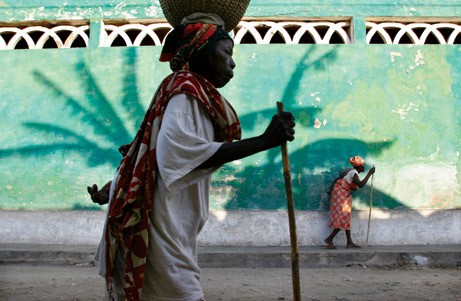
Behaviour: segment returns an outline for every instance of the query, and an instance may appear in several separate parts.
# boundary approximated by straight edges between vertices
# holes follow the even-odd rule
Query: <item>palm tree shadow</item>
[[[317,114],[321,112],[321,108],[304,106],[302,107],[297,106],[295,100],[301,86],[305,74],[310,70],[325,70],[328,64],[334,61],[337,57],[337,51],[339,46],[330,47],[325,51],[315,52],[319,48],[314,45],[309,45],[304,53],[299,60],[293,73],[284,90],[282,97],[284,104],[284,110],[292,112],[296,120],[297,126],[308,127],[312,126]],[[270,120],[272,116],[276,113],[275,110],[267,109],[242,115],[238,118],[241,119],[242,129],[246,131],[252,131],[254,128],[260,120]],[[267,151],[267,158],[269,162],[273,162],[279,153],[278,149],[271,149]]]
[[[292,175],[294,174],[292,183],[296,210],[308,210],[325,209],[329,208],[329,198],[326,192],[337,175],[343,167],[338,167],[338,162],[344,162],[344,158],[348,158],[351,153],[365,157],[369,154],[378,155],[390,147],[395,142],[366,142],[354,139],[325,139],[308,145],[290,155]],[[248,166],[243,170],[238,170],[231,165],[226,165],[219,173],[218,180],[214,182],[214,187],[220,189],[227,186],[232,186],[232,193],[224,208],[228,210],[253,209],[273,210],[286,208],[285,184],[281,170],[281,162],[277,160],[280,153],[278,147],[267,151],[267,163],[260,167]],[[291,111],[296,118],[297,126],[312,128],[316,115],[321,112],[321,108],[315,107],[300,107],[296,105],[295,101],[305,74],[311,70],[322,70],[337,58],[337,46],[319,54],[315,53],[316,47],[312,45],[306,49],[290,79],[284,91],[282,99],[284,100],[286,110]],[[261,118],[269,120],[275,112],[271,110],[264,110],[244,115],[240,118],[244,129],[251,130]],[[381,201],[381,206],[389,208],[404,207],[403,204],[382,192],[378,191],[374,193]],[[312,174],[312,170],[325,170],[319,173]],[[236,177],[229,177],[233,173]]]
[[[58,124],[44,122],[30,121],[22,123],[22,126],[29,129],[31,133],[36,132],[54,137],[51,142],[44,144],[33,144],[15,148],[5,149],[0,149],[1,158],[7,158],[11,156],[34,157],[45,156],[55,152],[76,152],[86,157],[88,166],[93,167],[108,163],[116,167],[120,160],[120,155],[117,150],[118,146],[131,142],[132,136],[124,121],[115,108],[117,102],[109,100],[104,94],[96,79],[84,61],[81,61],[73,66],[76,77],[86,97],[79,99],[75,98],[66,93],[65,87],[60,86],[41,71],[33,71],[33,78],[39,83],[47,88],[55,98],[64,100],[64,107],[70,109],[70,117],[80,124],[84,124],[87,130],[82,134],[73,129],[66,128]],[[125,65],[129,67],[125,74],[123,94],[119,105],[128,113],[127,117],[135,121],[139,120],[139,116],[143,117],[143,109],[137,91],[137,82],[135,69],[136,65],[136,52],[134,48],[127,48],[124,54]]]
[[[282,98],[285,106],[285,110],[292,112],[296,119],[298,125],[307,127],[312,125],[315,118],[316,113],[320,113],[321,109],[314,107],[300,107],[296,105],[295,100],[300,88],[305,73],[310,70],[324,70],[329,62],[336,60],[338,45],[325,52],[318,54],[315,53],[316,47],[311,45],[299,60],[296,66],[295,70],[291,76],[289,81],[284,90]],[[253,130],[259,120],[263,119],[268,120],[274,115],[275,111],[270,109],[266,109],[239,116],[244,130]]]
[[[31,144],[14,148],[8,148],[0,149],[0,159],[6,159],[12,157],[34,158],[47,156],[53,153],[62,153],[66,155],[73,152],[85,158],[88,167],[97,167],[107,163],[116,168],[120,162],[121,156],[117,150],[119,146],[130,142],[132,138],[127,124],[136,124],[144,114],[144,110],[141,104],[137,91],[138,83],[135,70],[137,59],[137,53],[135,48],[125,48],[123,57],[125,69],[121,100],[111,100],[106,97],[96,79],[85,62],[81,61],[73,66],[73,70],[83,92],[84,97],[77,99],[66,93],[66,87],[50,79],[44,72],[37,70],[32,74],[35,81],[47,88],[56,100],[63,100],[63,109],[70,109],[69,118],[75,121],[79,128],[85,128],[84,132],[75,131],[74,127],[70,128],[57,124],[32,120],[22,123],[23,127],[27,129],[31,136],[39,133],[44,137],[53,137],[47,143]],[[72,210],[101,210],[102,207],[96,205],[76,202],[73,206]],[[115,107],[121,107],[127,114],[124,120]],[[131,122],[125,123],[126,119]]]

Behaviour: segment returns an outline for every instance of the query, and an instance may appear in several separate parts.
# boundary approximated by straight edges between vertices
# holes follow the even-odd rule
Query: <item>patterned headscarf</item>
[[[184,19],[181,24],[176,27],[168,34],[160,57],[160,61],[165,62],[170,62],[170,67],[172,71],[183,70],[189,70],[189,63],[195,61],[200,61],[208,59],[215,47],[218,40],[225,39],[232,39],[229,35],[223,28],[221,19],[218,15],[195,13]]]
[[[363,166],[365,165],[365,163],[364,159],[359,156],[354,156],[349,159],[350,164],[354,167]]]

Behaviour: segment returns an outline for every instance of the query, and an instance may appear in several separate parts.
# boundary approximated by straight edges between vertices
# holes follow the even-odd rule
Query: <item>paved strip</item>
[[[339,247],[334,250],[325,249],[320,247],[299,247],[299,253],[300,267],[329,267],[364,266],[370,267],[377,266],[428,266],[432,267],[439,266],[461,266],[461,245],[408,245],[404,246],[372,246],[360,249],[348,249]],[[278,268],[291,266],[291,260],[290,247],[201,247],[198,249],[200,266],[204,268]],[[22,244],[0,244],[0,262],[11,263],[29,262],[63,264],[93,264],[97,246],[79,245],[44,245]]]

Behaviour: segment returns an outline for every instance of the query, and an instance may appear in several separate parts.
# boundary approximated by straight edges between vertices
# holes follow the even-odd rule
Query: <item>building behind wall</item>
[[[244,18],[234,32],[235,77],[221,92],[233,104],[241,119],[244,137],[256,135],[264,130],[279,100],[297,116],[296,140],[288,145],[298,223],[300,245],[320,245],[327,233],[328,188],[340,169],[347,167],[349,156],[360,155],[366,159],[368,168],[374,164],[377,170],[374,180],[372,226],[370,244],[383,245],[406,244],[461,244],[460,190],[461,96],[461,3],[457,1],[406,1],[403,6],[391,1],[357,1],[345,4],[334,1],[276,1],[252,0]],[[96,182],[101,185],[110,180],[121,158],[117,146],[130,142],[157,86],[170,71],[167,65],[158,61],[162,43],[171,28],[164,18],[157,1],[46,1],[4,0],[0,2],[0,60],[4,70],[0,75],[0,111],[2,128],[0,158],[3,174],[0,180],[0,241],[8,243],[37,243],[96,244],[100,237],[106,208],[92,204],[85,187]],[[279,149],[274,149],[224,166],[213,177],[210,219],[200,239],[200,245],[289,245],[284,183]],[[359,244],[365,240],[370,200],[370,185],[354,195],[352,230]]]

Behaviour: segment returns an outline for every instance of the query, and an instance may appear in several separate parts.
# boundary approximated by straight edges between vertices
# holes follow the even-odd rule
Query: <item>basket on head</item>
[[[250,0],[160,0],[160,5],[167,20],[173,27],[175,27],[180,24],[183,18],[195,12],[208,13],[213,13],[219,15],[225,23],[224,28],[228,32],[233,30],[238,24],[244,15],[249,4]]]

